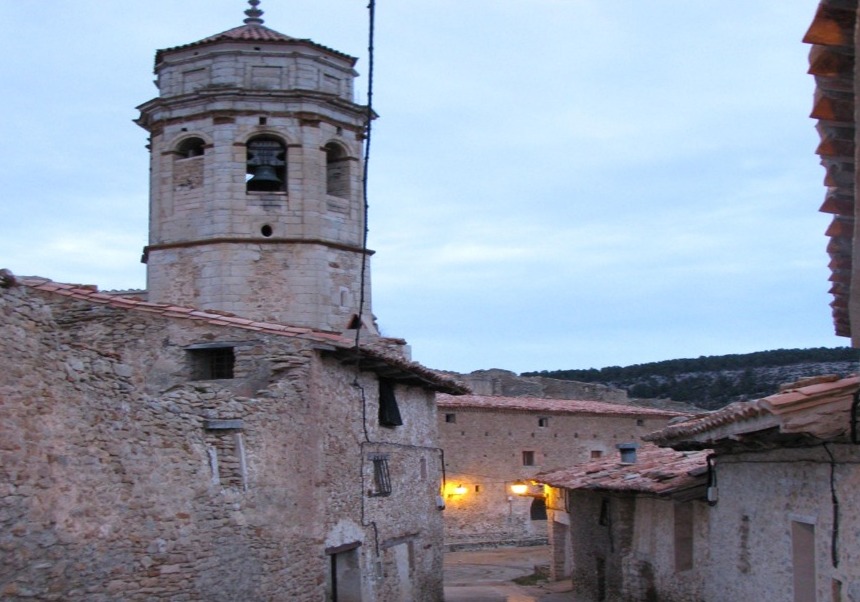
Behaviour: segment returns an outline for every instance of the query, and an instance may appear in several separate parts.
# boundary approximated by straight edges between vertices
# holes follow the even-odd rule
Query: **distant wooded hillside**
[[[718,356],[704,356],[693,359],[678,359],[620,367],[614,366],[600,368],[528,372],[521,376],[541,376],[557,379],[597,383],[626,389],[630,398],[661,398],[690,403],[706,409],[716,409],[734,401],[760,398],[777,392],[781,384],[823,374],[846,375],[857,371],[860,352],[850,347],[787,349]]]

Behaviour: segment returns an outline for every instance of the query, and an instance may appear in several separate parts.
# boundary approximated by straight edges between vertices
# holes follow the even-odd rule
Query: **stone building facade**
[[[88,289],[38,280],[15,281],[8,275],[0,296],[5,336],[0,340],[2,408],[0,522],[0,598],[74,601],[143,600],[362,600],[366,601],[441,600],[442,514],[437,505],[442,476],[441,456],[433,427],[435,390],[457,392],[457,385],[384,349],[364,349],[357,355],[350,339],[322,332],[266,324],[227,315],[109,295]],[[380,407],[380,388],[396,401],[402,425],[393,427]]]
[[[578,466],[539,474],[537,479],[546,485],[552,555],[551,577],[555,579],[571,578],[577,595],[584,599],[599,601],[656,600],[675,602],[718,599],[703,597],[706,560],[709,556],[709,508],[706,501],[708,451],[681,452],[645,444],[639,450],[630,450]]]
[[[860,529],[860,508],[856,493],[860,480],[860,458],[858,428],[860,377],[841,378],[834,376],[802,381],[763,399],[732,404],[720,410],[681,420],[647,436],[636,460],[604,459],[580,466],[542,473],[536,479],[547,485],[554,577],[571,576],[576,595],[599,602],[654,600],[672,602],[764,600],[860,602],[860,546],[855,535]]]
[[[707,555],[700,560],[705,574],[701,599],[718,601],[729,600],[779,599],[800,602],[831,600],[841,602],[860,602],[860,544],[855,536],[860,530],[860,504],[857,493],[860,482],[860,439],[857,434],[859,376],[840,379],[834,375],[789,386],[780,393],[756,401],[732,404],[722,410],[672,425],[647,437],[657,444],[680,450],[713,449],[712,506],[708,510]]]
[[[530,483],[539,472],[578,464],[614,453],[616,443],[638,441],[641,436],[663,427],[671,418],[682,416],[678,412],[596,401],[467,395],[458,396],[438,395],[437,400],[440,444],[445,451],[446,488],[445,539],[449,547],[534,543],[547,541],[547,526],[543,488]],[[520,483],[528,485],[525,494],[517,494],[510,487]]]
[[[151,135],[150,241],[144,252],[148,290],[123,294],[0,273],[0,533],[0,599],[105,602],[116,600],[405,602],[442,600],[442,451],[437,442],[435,392],[458,394],[467,390],[452,379],[410,361],[405,341],[378,336],[370,307],[369,250],[365,249],[361,146],[370,111],[352,101],[353,58],[309,40],[292,38],[264,26],[258,0],[250,0],[244,25],[186,45],[157,52],[155,66],[159,96],[141,106],[139,122]]]

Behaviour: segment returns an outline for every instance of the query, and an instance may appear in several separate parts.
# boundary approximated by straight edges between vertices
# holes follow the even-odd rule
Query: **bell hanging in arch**
[[[269,165],[260,165],[255,168],[253,177],[247,183],[247,189],[251,191],[278,191],[283,189],[283,181],[278,177],[275,166]]]

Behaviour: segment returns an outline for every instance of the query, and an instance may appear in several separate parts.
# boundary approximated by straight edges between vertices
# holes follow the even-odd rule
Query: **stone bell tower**
[[[369,262],[369,253],[363,247],[362,143],[368,111],[353,101],[354,58],[308,40],[289,37],[264,26],[258,0],[250,0],[244,25],[189,44],[158,51],[154,59],[158,97],[141,105],[137,123],[150,133],[151,168],[149,245],[144,249],[149,300],[231,312],[245,318],[333,331],[354,327],[359,305],[363,262]],[[364,316],[371,316],[369,273],[366,269]],[[364,325],[373,328],[371,319],[363,319]]]

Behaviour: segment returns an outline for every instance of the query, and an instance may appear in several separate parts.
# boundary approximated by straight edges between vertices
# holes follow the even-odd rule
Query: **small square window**
[[[192,379],[199,380],[233,379],[234,375],[235,356],[233,347],[213,347],[209,348],[196,348],[187,350],[191,364]]]
[[[522,462],[523,466],[535,466],[535,451],[522,451]]]
[[[445,416],[445,422],[448,423],[456,423],[456,414],[454,413],[446,413]]]
[[[603,453],[601,450],[591,450],[590,455],[591,459],[598,459],[602,457]]]
[[[538,426],[541,427],[548,427],[548,417],[539,417],[538,420]]]
[[[645,422],[644,419],[637,419],[636,421],[636,425],[639,426],[644,426]]]

